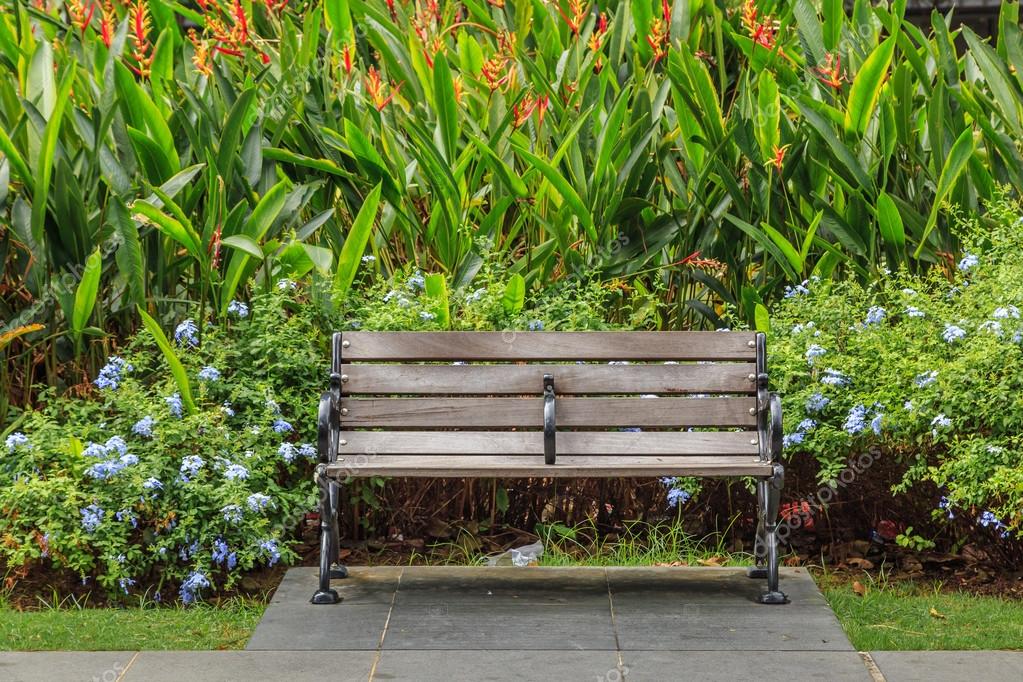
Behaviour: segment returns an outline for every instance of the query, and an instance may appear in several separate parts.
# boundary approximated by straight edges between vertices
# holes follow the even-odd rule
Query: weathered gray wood
[[[380,475],[412,477],[610,477],[633,476],[770,476],[772,471],[771,464],[760,461],[757,457],[736,455],[712,457],[655,456],[651,457],[628,456],[617,458],[594,456],[559,456],[556,465],[545,465],[542,455],[500,456],[490,455],[475,457],[364,455],[346,455],[327,467],[328,476],[339,479]]]
[[[345,361],[388,360],[412,361],[423,360],[480,360],[484,361],[561,360],[753,360],[756,355],[754,334],[750,332],[428,332],[343,332],[343,340],[348,343],[343,352]]]
[[[492,432],[468,431],[341,431],[339,453],[344,456],[359,453],[406,455],[543,455],[543,435],[541,431],[523,432],[496,431]],[[640,456],[681,455],[757,455],[756,433],[727,431],[709,432],[645,432],[567,431],[557,433],[557,457],[573,455]]]
[[[487,398],[347,398],[342,400],[344,428],[457,428],[470,429],[543,427],[543,398]],[[642,398],[635,396],[629,398],[558,398],[556,404],[558,428],[595,426],[602,427],[752,427],[757,425],[757,417],[749,411],[756,406],[755,398]]]
[[[748,378],[756,370],[753,363],[729,363],[713,364],[643,365],[572,364],[560,365],[477,365],[353,364],[343,366],[347,379],[341,388],[345,394],[473,395],[503,395],[542,394],[543,374],[554,374],[557,394],[681,394],[754,393],[756,384]]]

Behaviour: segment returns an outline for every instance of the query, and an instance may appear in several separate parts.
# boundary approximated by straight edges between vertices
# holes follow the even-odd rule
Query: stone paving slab
[[[922,680],[930,682],[958,682],[972,680],[987,682],[1020,682],[1023,678],[1023,651],[879,651],[869,653],[888,682],[908,682]]]
[[[680,680],[706,682],[735,682],[741,680],[751,680],[779,682],[805,682],[818,680],[830,682],[871,682],[871,678],[858,653],[830,651],[812,652],[752,652],[737,650],[725,655],[718,651],[626,651],[622,652],[624,679],[630,682],[664,682],[668,680]]]
[[[345,601],[334,606],[313,606],[308,601],[317,584],[317,568],[290,568],[247,647],[251,650],[389,651],[393,650],[668,651],[852,651],[852,647],[816,585],[804,568],[782,569],[782,586],[793,601],[787,605],[760,605],[754,601],[765,581],[747,579],[742,568],[688,567],[591,568],[587,567],[424,567],[350,568],[350,578],[332,582]]]
[[[394,680],[424,682],[568,682],[621,681],[628,679],[620,672],[617,654],[613,651],[541,651],[525,650],[425,651],[407,651],[383,650],[374,673],[372,681]]]
[[[53,682],[57,680],[72,682],[98,680],[102,682],[116,682],[137,654],[130,651],[74,652],[55,651],[39,652],[16,652],[0,651],[0,679],[4,682]]]
[[[138,655],[122,678],[117,678],[117,682],[236,682],[243,680],[285,682],[367,682],[377,655],[376,652],[358,651],[331,654],[327,658],[302,651],[142,651]],[[115,682],[113,677],[106,682]]]

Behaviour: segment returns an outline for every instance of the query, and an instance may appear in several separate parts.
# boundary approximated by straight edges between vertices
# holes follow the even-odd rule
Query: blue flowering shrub
[[[955,519],[997,537],[1020,533],[1023,522],[1023,220],[1018,205],[1004,201],[990,210],[983,228],[969,220],[960,220],[965,255],[927,277],[884,273],[873,286],[811,280],[791,289],[786,299],[772,312],[769,348],[771,383],[783,395],[786,458],[815,457],[821,484],[838,479],[854,454],[874,451],[897,462],[902,475],[893,492],[934,491],[935,519]]]
[[[85,583],[115,594],[146,594],[155,600],[178,597],[187,604],[236,583],[243,571],[294,560],[293,532],[316,501],[310,475],[315,457],[315,408],[324,373],[327,323],[314,305],[300,303],[291,288],[257,297],[250,306],[236,302],[223,325],[201,328],[196,320],[185,319],[172,326],[171,342],[187,374],[196,409],[191,414],[152,336],[143,330],[113,357],[94,380],[94,399],[59,398],[51,392],[45,397],[43,410],[28,414],[0,444],[0,561],[15,577],[38,565],[74,572]]]

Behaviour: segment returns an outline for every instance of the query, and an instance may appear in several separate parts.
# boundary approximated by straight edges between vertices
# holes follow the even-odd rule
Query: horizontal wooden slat
[[[342,431],[340,437],[344,444],[339,449],[341,457],[360,453],[374,455],[543,455],[543,432],[416,431]],[[622,456],[629,455],[737,455],[758,454],[756,435],[749,432],[619,432],[557,432],[557,456],[586,455]]]
[[[573,364],[565,365],[482,365],[354,364],[343,366],[348,380],[341,386],[345,394],[469,395],[473,394],[504,395],[541,394],[543,373],[554,374],[557,394],[642,394],[755,393],[755,385],[748,377],[756,371],[753,363],[721,363],[717,364],[640,365]]]
[[[488,456],[457,458],[442,456],[392,456],[342,457],[338,462],[327,467],[328,476],[338,479],[381,475],[411,477],[600,477],[677,476],[771,476],[771,465],[751,456],[694,457],[668,456],[611,458],[595,456],[559,456],[555,465],[546,465],[542,456]]]
[[[344,332],[341,338],[349,343],[343,350],[344,361],[476,360],[480,361],[563,360],[753,360],[756,356],[753,333],[738,332],[398,332]]]
[[[342,399],[342,408],[347,411],[342,418],[344,428],[457,428],[470,429],[543,427],[543,401],[539,398],[410,398]],[[558,427],[749,427],[756,426],[756,416],[749,411],[756,405],[755,398],[635,398],[559,398],[556,402],[556,422]]]

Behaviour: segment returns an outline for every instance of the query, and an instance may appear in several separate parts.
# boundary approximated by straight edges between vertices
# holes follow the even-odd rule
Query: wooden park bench
[[[346,577],[348,571],[339,564],[339,484],[351,477],[642,477],[646,476],[755,477],[758,499],[757,560],[748,575],[768,579],[761,603],[786,603],[778,583],[778,509],[783,482],[781,409],[779,396],[768,393],[765,335],[751,332],[347,332],[334,334],[330,387],[320,400],[318,427],[321,553],[319,588],[311,600],[318,605],[341,601],[329,580]]]

